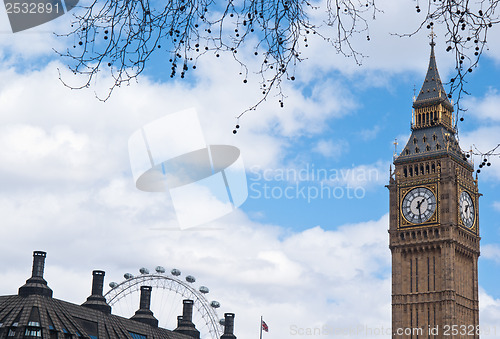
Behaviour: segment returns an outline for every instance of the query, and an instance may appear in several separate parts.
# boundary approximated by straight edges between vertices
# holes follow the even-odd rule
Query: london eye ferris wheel
[[[136,276],[130,273],[125,273],[123,282],[112,282],[108,285],[111,289],[104,295],[109,305],[113,307],[114,313],[129,319],[139,307],[139,303],[141,286],[151,286],[151,310],[159,322],[159,326],[168,329],[175,329],[177,325],[177,316],[182,314],[183,300],[189,299],[193,301],[193,316],[192,320],[200,334],[200,339],[219,339],[223,332],[224,320],[217,315],[217,310],[220,306],[219,302],[215,300],[209,301],[208,296],[210,291],[207,286],[195,286],[196,278],[189,274],[182,279],[181,270],[173,268],[168,274],[163,266],[157,266],[152,274],[146,267],[139,270],[140,274]]]

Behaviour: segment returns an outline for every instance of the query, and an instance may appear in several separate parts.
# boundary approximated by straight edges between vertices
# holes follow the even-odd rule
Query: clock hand
[[[423,199],[419,202],[417,202],[417,207],[420,211],[421,204],[423,203],[424,199]]]
[[[422,213],[421,210],[421,206],[424,200],[424,199],[420,201],[420,203],[417,202],[417,207],[419,211],[419,220],[421,220]]]

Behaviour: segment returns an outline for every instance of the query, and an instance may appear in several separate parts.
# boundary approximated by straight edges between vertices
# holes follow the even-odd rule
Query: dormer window
[[[426,151],[431,151],[431,148],[428,144],[426,147]]]
[[[427,138],[424,134],[423,139],[424,144],[427,140]]]
[[[441,149],[441,146],[438,142],[436,145],[436,149],[438,150]]]
[[[419,149],[417,146],[415,149],[415,153],[419,153]]]
[[[437,139],[437,135],[435,134],[433,134],[433,140],[436,141]]]
[[[415,144],[417,144],[417,140],[415,137],[413,140],[414,145]]]

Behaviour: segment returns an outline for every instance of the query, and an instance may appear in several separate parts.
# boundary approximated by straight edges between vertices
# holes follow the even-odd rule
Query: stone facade
[[[461,150],[455,137],[456,132],[450,120],[450,106],[438,75],[434,54],[434,45],[432,41],[431,56],[428,73],[420,94],[435,92],[435,97],[427,95],[423,100],[416,99],[414,103],[412,134],[402,153],[394,159],[395,168],[390,174],[389,190],[390,200],[390,217],[389,234],[392,257],[392,318],[393,338],[478,338],[479,311],[478,298],[478,259],[480,252],[479,244],[478,193],[477,180],[473,176],[473,165],[467,160],[467,154]],[[430,110],[431,119],[425,123],[416,116]],[[470,203],[461,200],[461,196],[470,197]],[[415,188],[420,188],[431,193],[421,193]],[[427,215],[421,210],[426,208],[430,211]]]

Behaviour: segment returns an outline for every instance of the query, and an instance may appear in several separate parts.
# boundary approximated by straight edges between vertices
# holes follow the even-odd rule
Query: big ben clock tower
[[[479,244],[478,193],[477,178],[473,178],[473,166],[459,146],[453,119],[453,106],[449,101],[440,79],[435,60],[433,35],[432,34],[431,49],[428,71],[421,89],[413,104],[413,113],[411,127],[412,133],[404,149],[394,160],[395,168],[391,175],[388,187],[390,192],[390,221],[389,226],[390,248],[392,255],[392,326],[393,338],[479,338],[478,271]]]

